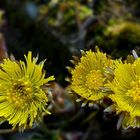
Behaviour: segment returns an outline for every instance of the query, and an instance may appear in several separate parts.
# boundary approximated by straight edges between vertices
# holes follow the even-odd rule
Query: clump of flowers
[[[71,87],[72,91],[73,91],[81,97],[81,99],[77,99],[84,101],[82,105],[83,106],[87,104],[85,103],[89,103],[89,105],[91,105],[95,103],[99,103],[102,102],[103,98],[108,95],[109,90],[110,91],[106,85],[110,79],[111,81],[112,79],[112,78],[107,69],[109,69],[113,67],[113,60],[109,58],[107,58],[106,54],[101,52],[98,49],[97,52],[90,51],[92,50],[84,52],[84,53],[80,59],[80,60],[71,71],[72,76],[71,83]]]
[[[82,103],[82,107],[89,102],[101,104],[103,103],[106,96],[107,98],[109,103],[102,107],[105,107],[104,112],[113,112],[120,117],[119,118],[117,125],[118,130],[121,126],[126,129],[130,127],[132,128],[139,127],[140,127],[140,59],[137,55],[135,51],[132,51],[133,55],[133,59],[131,55],[129,55],[125,61],[119,60],[113,60],[109,58],[107,58],[106,54],[103,53],[98,50],[97,52],[93,52],[92,50],[84,52],[84,53],[78,62],[72,61],[75,63],[75,67],[72,69],[71,67],[71,72],[72,76],[71,81],[71,90],[73,91],[81,97],[81,98],[77,100],[84,101],[84,105]]]
[[[13,128],[18,127],[22,129],[23,130],[28,126],[32,127],[34,122],[38,121],[40,117],[41,117],[43,112],[49,113],[48,109],[47,111],[47,106],[48,98],[45,91],[43,89],[43,85],[47,84],[50,81],[54,80],[53,76],[46,78],[45,77],[45,73],[43,70],[44,61],[40,63],[37,66],[37,56],[36,58],[32,58],[32,54],[30,51],[26,57],[25,55],[26,63],[22,61],[16,62],[17,61],[12,61],[9,59],[4,59],[2,64],[1,62],[0,67],[0,117],[4,120],[9,122],[9,124],[12,124]]]

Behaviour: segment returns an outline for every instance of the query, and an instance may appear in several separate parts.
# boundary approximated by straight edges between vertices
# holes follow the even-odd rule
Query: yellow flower
[[[22,61],[16,62],[9,59],[4,59],[3,63],[0,64],[0,113],[0,117],[3,118],[9,122],[9,124],[12,124],[13,128],[19,126],[22,130],[26,128],[28,124],[31,127],[35,121],[37,121],[41,116],[43,112],[49,113],[49,112],[46,108],[47,103],[48,99],[45,92],[43,91],[42,86],[52,80],[54,80],[53,76],[49,77],[50,78],[45,78],[45,74],[42,69],[44,64],[44,61],[37,65],[36,62],[37,62],[37,58],[33,58],[33,61],[32,58],[32,54],[30,51],[26,57],[25,55],[26,63]]]
[[[114,74],[115,75],[114,79],[112,83],[109,83],[109,85],[114,94],[113,94],[109,96],[112,100],[114,102],[113,106],[115,107],[117,114],[123,114],[122,124],[121,124],[124,128],[133,127],[140,127],[140,58],[139,58],[133,63],[128,63],[122,64],[124,63],[116,61],[116,68]]]
[[[109,74],[107,73],[107,69],[111,68],[113,64],[113,62],[112,60],[107,58],[106,55],[98,50],[97,52],[93,52],[90,50],[91,51],[86,51],[84,55],[81,57],[80,61],[71,72],[72,76],[72,81],[71,86],[72,90],[83,98],[87,100],[86,101],[92,102],[101,101],[101,99],[103,99],[107,92],[106,91],[108,90],[106,86],[105,85],[110,78]]]

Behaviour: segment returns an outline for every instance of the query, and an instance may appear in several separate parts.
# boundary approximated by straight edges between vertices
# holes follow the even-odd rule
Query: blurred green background
[[[22,56],[30,50],[32,51],[34,56],[39,54],[39,61],[43,60],[47,58],[47,61],[44,68],[47,72],[47,75],[54,75],[56,78],[56,82],[52,85],[54,89],[54,97],[55,105],[52,106],[53,113],[49,116],[45,116],[42,123],[30,130],[28,130],[23,133],[19,133],[15,131],[9,131],[10,126],[6,123],[1,125],[0,135],[0,140],[78,140],[90,140],[113,139],[138,139],[139,129],[126,131],[122,131],[116,130],[116,125],[118,118],[114,116],[109,117],[102,113],[102,108],[98,109],[88,108],[89,107],[81,108],[80,103],[76,103],[74,95],[69,95],[67,91],[69,83],[65,81],[66,77],[70,76],[65,66],[71,66],[70,60],[74,54],[75,55],[79,56],[81,50],[95,49],[96,45],[104,52],[110,55],[113,59],[120,58],[125,59],[131,52],[134,48],[139,55],[140,47],[140,1],[128,0],[0,0],[0,31],[4,38],[0,38],[0,44],[2,46],[2,41],[4,40],[9,55],[13,54],[17,60],[25,58]]]

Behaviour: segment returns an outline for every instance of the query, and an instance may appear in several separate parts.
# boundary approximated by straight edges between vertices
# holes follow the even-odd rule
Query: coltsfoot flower
[[[36,62],[37,62],[37,58],[32,58],[32,54],[30,51],[26,57],[25,55],[26,63],[22,61],[16,62],[9,59],[4,59],[3,63],[0,64],[0,117],[3,118],[11,124],[12,124],[13,128],[18,127],[24,129],[28,126],[32,127],[33,123],[38,120],[41,116],[43,112],[49,113],[49,112],[46,107],[48,100],[48,98],[45,92],[42,88],[42,86],[52,80],[54,80],[54,77],[52,76],[48,78],[45,78],[45,74],[42,69],[43,69],[44,61],[37,65]]]
[[[107,69],[108,69],[112,68],[113,64],[113,60],[107,58],[106,54],[101,52],[98,49],[97,52],[92,52],[91,50],[89,51],[84,52],[85,54],[83,55],[78,63],[75,67],[71,72],[72,76],[71,89],[76,93],[83,99],[85,100],[85,103],[82,105],[84,106],[86,102],[92,103],[93,101],[93,104],[100,101],[106,96],[109,89],[105,86],[109,79],[110,80],[112,79]]]
[[[138,59],[133,62],[135,63],[128,63],[116,62],[116,67],[114,73],[115,76],[113,82],[111,83],[109,83],[109,85],[114,94],[108,96],[112,99],[113,103],[113,107],[116,111],[117,114],[121,114],[121,121],[118,122],[121,123],[117,125],[120,126],[122,125],[123,128],[133,127],[140,127],[140,58],[138,58]]]

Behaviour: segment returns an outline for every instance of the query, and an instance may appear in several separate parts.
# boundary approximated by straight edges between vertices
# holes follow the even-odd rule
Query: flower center
[[[25,107],[27,101],[29,101],[32,97],[32,86],[30,81],[24,79],[20,79],[12,82],[12,86],[11,88],[7,90],[7,100],[11,103],[18,107],[22,107],[23,103]]]
[[[103,77],[103,75],[102,75],[100,70],[94,70],[90,71],[90,72],[86,77],[86,83],[85,83],[87,87],[91,90],[99,90],[99,88],[103,86],[103,83],[105,79]]]
[[[131,89],[129,90],[128,91],[126,94],[131,97],[132,97],[134,101],[140,101],[140,80],[136,81],[132,81],[130,84]]]

